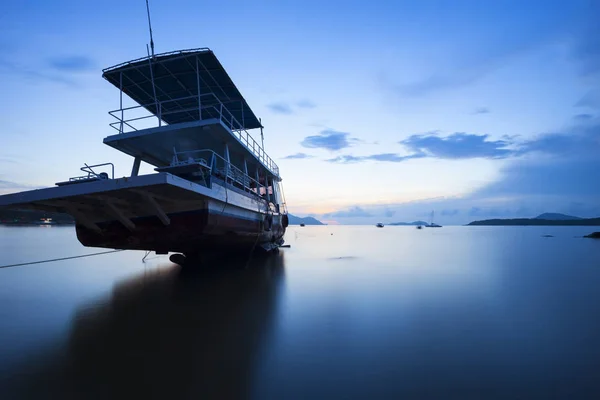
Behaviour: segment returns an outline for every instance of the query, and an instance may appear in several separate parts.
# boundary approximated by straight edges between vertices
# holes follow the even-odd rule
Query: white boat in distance
[[[109,113],[117,120],[109,125],[118,132],[104,139],[104,143],[133,157],[131,176],[114,179],[114,166],[110,163],[82,167],[86,175],[59,182],[53,187],[0,196],[0,206],[68,213],[75,218],[77,238],[85,246],[119,249],[149,250],[161,254],[177,252],[192,256],[207,252],[249,251],[257,247],[270,251],[281,246],[288,220],[278,167],[247,131],[264,128],[212,51],[208,47],[158,54],[123,63],[103,70],[103,77],[120,90],[120,108]],[[153,165],[156,173],[139,175],[140,161]],[[123,108],[123,93],[139,105]]]
[[[433,222],[434,220],[434,211],[432,211],[431,214],[430,223],[425,225],[425,227],[435,228],[439,228],[443,226],[437,224]]]

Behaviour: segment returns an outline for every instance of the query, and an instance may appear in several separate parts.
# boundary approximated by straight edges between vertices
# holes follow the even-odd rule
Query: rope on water
[[[14,264],[0,266],[0,269],[16,267],[20,266],[24,266],[43,263],[58,261],[74,259],[87,257],[100,255],[107,254],[124,251],[125,250],[110,250],[112,251],[107,251],[82,255],[66,257],[52,259],[44,260],[29,262]]]

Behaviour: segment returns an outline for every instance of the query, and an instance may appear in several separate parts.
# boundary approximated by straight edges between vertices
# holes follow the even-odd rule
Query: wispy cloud
[[[308,99],[303,99],[294,103],[283,101],[279,101],[273,102],[267,105],[268,108],[275,113],[288,115],[293,114],[300,109],[311,109],[316,107],[315,103]]]
[[[284,159],[306,159],[311,158],[314,156],[308,154],[299,152],[299,153],[292,154],[285,157],[282,158]]]
[[[448,221],[455,223],[467,223],[475,219],[533,217],[544,212],[559,212],[582,217],[600,217],[600,181],[597,177],[597,173],[600,169],[600,121],[592,119],[576,125],[562,132],[541,135],[536,138],[518,143],[513,143],[515,155],[539,153],[531,157],[518,157],[513,161],[504,166],[500,173],[500,178],[469,194],[461,197],[433,199],[407,203],[387,204],[385,207],[365,204],[357,205],[358,209],[375,217],[387,216],[390,210],[395,211],[400,220],[410,220],[435,209],[441,223]],[[360,218],[354,219],[352,214],[343,210],[337,220],[342,223],[363,223]],[[489,154],[488,148],[483,154]]]
[[[55,57],[48,60],[48,63],[50,67],[58,71],[75,73],[78,72],[84,72],[92,70],[96,68],[95,64],[92,59],[86,56],[76,55],[70,55],[68,56]]]
[[[505,158],[516,154],[515,151],[507,148],[511,143],[504,140],[489,140],[489,135],[485,134],[481,135],[458,132],[446,137],[441,137],[436,134],[413,135],[399,143],[405,146],[417,154],[425,154],[430,157],[449,159],[490,158],[494,159]]]
[[[593,115],[583,113],[585,114],[579,114],[574,116],[573,119],[577,121],[582,121],[580,122],[591,120],[593,117]]]
[[[365,156],[343,155],[324,160],[332,163],[349,164],[368,161],[392,162],[396,163],[414,159],[427,158],[450,159],[448,160],[481,158],[490,159],[502,159],[521,156],[531,153],[542,153],[548,155],[587,154],[591,151],[595,151],[600,144],[600,132],[596,137],[592,133],[585,135],[576,135],[561,133],[545,134],[530,140],[518,142],[515,137],[504,136],[503,140],[490,140],[489,135],[484,134],[480,135],[458,132],[445,137],[441,136],[436,132],[413,135],[399,142],[409,150],[412,154],[404,155],[393,153],[374,154]],[[586,121],[593,120],[593,116],[587,114],[579,115],[578,120]],[[594,133],[594,124],[588,129]]]
[[[362,218],[374,216],[372,214],[366,211],[360,206],[356,206],[354,207],[350,207],[349,209],[337,211],[332,213],[324,214],[323,217],[328,218],[355,218],[359,217]]]
[[[20,163],[14,158],[10,157],[0,156],[0,163],[5,163],[16,164]]]
[[[272,111],[279,114],[287,114],[285,115],[293,114],[293,110],[291,106],[287,103],[283,102],[277,102],[269,104],[266,106]]]
[[[354,139],[349,137],[350,133],[336,131],[331,129],[322,130],[319,135],[314,135],[306,137],[301,143],[302,146],[309,148],[320,148],[332,151],[340,150],[351,146],[351,141]]]
[[[404,156],[399,155],[395,153],[385,153],[381,154],[376,154],[365,156],[360,156],[344,155],[329,159],[325,160],[334,163],[338,163],[347,164],[368,161],[395,162],[395,163],[400,162],[406,161],[412,159],[425,157],[425,154],[421,153]]]
[[[482,114],[487,114],[491,112],[491,111],[489,108],[485,107],[478,107],[471,113],[475,115]]]
[[[587,92],[582,98],[575,103],[575,107],[582,107],[594,109],[600,109],[600,89],[597,90],[593,89]]]
[[[16,75],[26,79],[56,83],[62,84],[71,87],[78,87],[77,83],[72,79],[63,75],[34,70],[26,66],[15,64],[17,63],[0,58],[0,72],[4,71],[9,74]]]
[[[478,71],[465,72],[461,73],[457,73],[454,75],[447,74],[433,75],[411,83],[395,84],[391,82],[387,82],[385,83],[392,91],[401,96],[410,97],[416,97],[425,96],[438,91],[458,88],[469,85],[479,79],[485,73]]]
[[[600,27],[597,16],[600,14],[600,3],[596,2],[589,2],[585,20],[580,22],[580,29],[572,49],[572,56],[578,63],[580,67],[579,73],[584,77],[600,76]]]
[[[306,99],[305,99],[298,101],[296,104],[297,107],[302,108],[309,109],[316,108],[316,104],[310,100]]]

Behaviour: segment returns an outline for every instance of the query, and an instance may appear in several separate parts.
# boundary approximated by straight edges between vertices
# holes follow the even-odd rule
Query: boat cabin
[[[104,139],[105,144],[134,157],[131,176],[138,176],[141,160],[153,166],[157,172],[166,172],[210,188],[214,183],[265,199],[276,212],[285,212],[285,204],[280,184],[281,180],[278,167],[248,131],[259,129],[262,137],[262,125],[212,51],[207,48],[166,53],[146,57],[121,64],[103,70],[103,77],[120,90],[120,107],[108,113],[116,119],[110,126],[116,130],[115,134]],[[134,100],[138,105],[131,107],[123,107],[123,94]]]

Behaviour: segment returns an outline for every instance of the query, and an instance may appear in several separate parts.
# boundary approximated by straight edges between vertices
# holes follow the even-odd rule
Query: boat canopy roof
[[[162,120],[169,124],[194,121],[213,117],[207,105],[219,107],[222,103],[245,129],[261,128],[261,124],[213,52],[208,47],[164,53],[129,61],[103,70],[103,77],[153,114],[162,116]],[[201,100],[202,107],[197,106]],[[205,96],[212,92],[213,96]],[[202,115],[198,115],[201,107]]]

